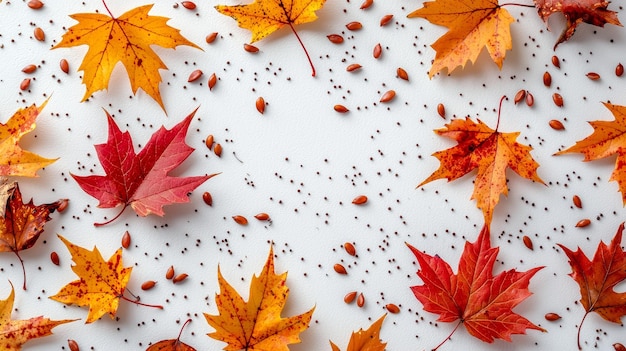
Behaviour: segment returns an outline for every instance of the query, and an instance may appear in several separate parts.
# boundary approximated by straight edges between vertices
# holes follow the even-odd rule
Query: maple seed
[[[344,250],[350,255],[352,256],[356,256],[356,249],[353,244],[349,242],[345,242],[343,246],[344,246]]]
[[[359,293],[359,294],[356,301],[358,307],[363,307],[365,303],[365,299],[363,293]]]
[[[388,303],[390,304],[385,305],[385,307],[390,313],[395,314],[399,313],[400,311],[399,307],[396,305],[392,303]]]
[[[60,68],[64,73],[68,74],[69,70],[69,65],[67,60],[65,59],[61,59],[60,62]]]
[[[190,1],[182,1],[181,3],[183,7],[185,7],[187,9],[192,10],[196,9],[196,4],[194,2]]]
[[[250,53],[258,53],[259,51],[258,47],[245,43],[244,46],[244,50]]]
[[[214,73],[213,72],[209,78],[208,82],[208,86],[211,91],[212,90],[216,84],[217,80],[216,74]]]
[[[437,106],[437,111],[441,118],[445,119],[445,106],[441,103],[440,102]]]
[[[344,37],[338,34],[329,34],[331,35],[327,35],[327,37],[329,40],[331,42],[335,44],[340,44],[344,42]]]
[[[527,106],[532,107],[534,104],[534,97],[531,93],[527,91],[526,94],[525,101],[527,105]]]
[[[126,231],[125,232],[123,235],[121,242],[121,244],[124,249],[128,249],[129,245],[130,247],[131,239],[130,232]]]
[[[555,313],[546,313],[544,317],[546,320],[551,321],[555,321],[561,319],[561,316]]]
[[[177,284],[185,280],[188,276],[189,275],[185,273],[181,273],[173,278],[172,281],[175,284]]]
[[[203,74],[204,73],[200,70],[199,69],[195,70],[190,74],[188,78],[188,82],[192,82],[198,80]]]
[[[524,237],[523,235],[523,242],[526,247],[531,250],[533,250],[533,244],[531,238],[525,235]]]
[[[29,74],[34,72],[37,68],[37,66],[33,64],[30,64],[26,66],[22,69],[23,74],[24,73]]]
[[[552,79],[550,73],[546,71],[543,75],[543,82],[546,87],[550,87],[552,82]]]
[[[77,342],[76,341],[72,339],[68,339],[68,346],[70,351],[80,351],[80,349]]]
[[[52,253],[51,251],[50,258],[52,263],[58,266],[60,265],[60,260],[58,255],[57,252],[53,251]]]
[[[391,101],[395,98],[396,94],[394,90],[389,90],[383,94],[380,100],[381,103],[386,103]]]
[[[376,44],[373,50],[373,57],[376,59],[380,58],[380,57],[382,53],[382,48],[380,43]]]
[[[624,73],[624,66],[620,63],[619,62],[615,69],[615,74],[617,77],[621,77]]]
[[[36,27],[34,30],[34,36],[36,40],[40,41],[44,41],[45,39],[45,35],[44,31],[40,27]]]
[[[172,266],[170,266],[167,271],[165,276],[168,280],[173,278],[175,273],[174,267]]]
[[[336,263],[338,264],[334,264],[333,268],[338,274],[342,274],[343,275],[347,274],[347,270],[345,268],[342,264]]]
[[[586,74],[587,78],[589,78],[591,80],[598,80],[600,79],[600,75],[598,73],[592,72],[590,72]]]
[[[31,80],[30,78],[25,78],[20,84],[20,89],[23,91],[27,90],[29,88]]]
[[[404,68],[398,67],[396,73],[398,78],[408,81],[409,79],[408,73],[403,69]]]
[[[336,105],[334,105],[334,110],[339,113],[345,113],[349,112],[349,109],[344,106],[345,105],[338,104]]]
[[[265,105],[265,101],[263,97],[259,97],[258,99],[257,97],[255,104],[256,108],[259,113],[264,114],[266,103]]]
[[[347,305],[348,304],[352,303],[355,299],[357,295],[357,292],[355,291],[354,291],[347,293],[344,297],[344,301]]]
[[[622,345],[624,344],[619,343],[615,343],[611,346],[613,346],[615,351],[626,351],[626,346]]]
[[[574,195],[572,199],[574,205],[578,208],[582,209],[582,203],[581,199],[578,195]]]
[[[145,291],[145,290],[149,290],[156,286],[156,281],[152,280],[148,280],[141,285],[141,289]]]
[[[208,34],[205,39],[206,43],[209,44],[213,43],[216,39],[218,35],[218,32],[213,32],[209,34]]]
[[[526,91],[522,89],[523,90],[519,90],[514,97],[514,103],[516,104],[523,100],[524,99],[526,95]]]
[[[554,119],[549,121],[549,124],[552,129],[559,130],[564,130],[565,128],[563,124],[558,120],[557,120]]]
[[[384,16],[383,16],[380,21],[380,27],[385,26],[390,23],[393,18],[393,16],[392,14],[388,14]]]
[[[223,148],[220,143],[216,143],[213,149],[214,153],[217,157],[221,157],[221,156],[223,149]]]
[[[43,7],[44,5],[44,3],[39,0],[30,0],[28,3],[28,7],[32,9],[39,9]]]
[[[360,196],[355,197],[352,201],[353,204],[358,205],[362,205],[366,203],[367,203],[368,199],[367,196],[363,195],[358,195]]]
[[[373,4],[374,0],[366,0],[361,4],[360,9],[366,9],[368,8]]]
[[[555,68],[560,68],[560,62],[559,58],[555,55],[553,55],[551,59],[553,66],[557,67]]]
[[[266,213],[259,213],[253,217],[257,218],[255,219],[262,221],[266,221],[270,219],[270,216]]]
[[[208,192],[204,192],[202,196],[203,201],[209,206],[212,206],[213,202],[212,195]]]
[[[205,144],[209,150],[211,150],[213,146],[214,140],[214,136],[211,134],[206,138],[205,143]]]
[[[351,22],[345,25],[348,30],[354,31],[362,29],[362,25],[360,22],[354,21],[355,22]]]
[[[351,72],[358,70],[363,67],[359,64],[351,64],[347,66],[346,71]]]
[[[591,224],[591,223],[590,219],[582,219],[576,223],[575,227],[581,228],[586,227]]]
[[[236,215],[231,218],[238,224],[244,226],[248,224],[248,220],[243,216],[239,215]]]
[[[556,106],[561,107],[563,106],[563,97],[558,93],[553,93],[552,97],[554,102]]]

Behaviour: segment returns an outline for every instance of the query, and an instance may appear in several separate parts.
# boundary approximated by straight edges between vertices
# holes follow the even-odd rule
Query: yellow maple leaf
[[[56,159],[47,159],[28,151],[23,150],[18,143],[23,136],[36,128],[35,120],[46,105],[48,100],[38,107],[34,104],[24,109],[20,109],[4,124],[0,123],[0,176],[19,176],[36,177],[36,171],[56,161]]]
[[[59,325],[75,321],[76,320],[51,320],[42,316],[35,317],[25,320],[12,320],[11,315],[13,308],[15,295],[13,287],[11,284],[11,292],[6,300],[0,300],[0,346],[3,351],[17,351],[21,350],[23,344],[32,339],[47,336],[52,334],[52,329]]]
[[[218,280],[221,292],[215,296],[219,314],[215,315],[204,314],[208,324],[214,328],[215,332],[207,334],[209,337],[226,342],[228,345],[222,349],[227,350],[268,351],[289,351],[287,344],[300,343],[299,334],[308,328],[314,308],[298,316],[283,318],[280,315],[285,305],[289,290],[285,283],[287,272],[278,275],[274,273],[273,251],[271,248],[269,256],[259,277],[253,276],[250,286],[249,298],[247,303],[224,278],[218,268]]]
[[[75,304],[81,306],[89,306],[89,310],[86,323],[92,323],[107,313],[114,318],[121,299],[137,304],[151,307],[162,308],[162,306],[149,305],[141,303],[137,300],[132,300],[124,296],[125,288],[130,278],[132,267],[123,267],[122,258],[122,248],[118,249],[106,262],[96,247],[91,251],[73,244],[63,237],[58,235],[67,247],[72,256],[72,260],[76,263],[71,269],[81,278],[67,284],[55,295],[49,298],[67,304]]]
[[[424,18],[435,24],[447,27],[449,31],[437,40],[432,46],[436,53],[435,59],[429,73],[430,78],[446,67],[449,74],[459,66],[463,68],[468,61],[475,62],[482,49],[486,47],[492,60],[501,68],[506,55],[506,51],[512,49],[512,42],[510,30],[510,24],[515,21],[508,11],[500,6],[497,0],[438,0],[425,2],[423,7],[409,14],[408,18],[417,17]]]
[[[52,48],[71,47],[88,44],[89,48],[78,70],[84,71],[83,81],[87,89],[82,101],[84,101],[97,91],[107,89],[112,71],[118,62],[122,62],[129,77],[133,94],[140,88],[155,100],[165,110],[159,88],[161,81],[159,70],[168,68],[150,46],[156,45],[166,48],[174,48],[180,45],[185,45],[201,49],[182,36],[179,30],[167,25],[168,18],[148,14],[153,5],[145,5],[133,9],[116,18],[108,11],[110,16],[97,13],[82,13],[69,15],[80,23],[71,27],[63,36],[62,41]]]
[[[371,325],[367,330],[359,329],[359,332],[353,332],[348,345],[346,351],[384,351],[387,344],[380,341],[380,331],[383,322],[387,314],[385,314]],[[340,348],[330,341],[332,351],[340,351]]]
[[[623,204],[626,205],[626,106],[621,106],[608,103],[604,103],[605,107],[611,111],[615,118],[613,121],[593,121],[588,123],[595,129],[593,133],[584,139],[577,142],[571,147],[556,153],[555,155],[560,155],[570,153],[583,153],[585,162],[605,158],[617,154],[615,168],[611,176],[610,181],[616,181],[622,194]]]
[[[312,68],[312,75],[315,76],[315,69],[308,53],[293,25],[303,24],[317,20],[316,11],[322,8],[326,0],[257,0],[251,4],[230,6],[224,5],[219,5],[215,7],[218,12],[231,17],[237,21],[239,26],[252,32],[252,43],[262,39],[279,29],[285,25],[289,26],[295,35],[303,49]]]

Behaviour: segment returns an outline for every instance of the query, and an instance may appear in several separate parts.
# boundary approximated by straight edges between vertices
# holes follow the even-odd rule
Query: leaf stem
[[[112,13],[108,7],[108,6],[105,1],[106,0],[102,0],[102,2],[106,10],[113,19],[114,17]]]
[[[537,6],[528,4],[514,3],[504,3],[499,5],[500,7],[507,6],[518,6],[523,7],[534,8]]]
[[[14,252],[19,260],[20,261],[23,272],[23,290],[27,290],[26,283],[26,274],[25,269],[24,262],[20,255],[18,250],[14,250]]]
[[[145,306],[146,307],[150,307],[154,308],[163,309],[163,306],[159,305],[146,304],[141,302],[137,299],[138,300],[134,300],[130,299],[123,295],[121,295],[120,298],[129,302],[133,303],[137,305]]]
[[[460,320],[449,335],[438,345],[430,351],[435,351],[451,338],[451,337],[462,323],[462,321]]]
[[[312,61],[308,52],[302,41],[294,27],[292,23],[290,21],[289,25],[296,37],[304,51],[311,67],[312,71],[312,76],[315,77],[316,75],[316,71]]]
[[[192,321],[190,317],[189,319],[187,319],[181,328],[178,336],[176,340],[178,341],[176,342],[179,342],[182,335],[183,330],[187,324],[188,324]]]
[[[580,337],[582,325],[586,318],[589,313],[589,311],[586,311],[580,323],[578,328],[577,339],[577,345],[579,350],[582,350],[582,347],[580,341]]]
[[[105,222],[99,223],[94,223],[94,226],[98,227],[106,225],[112,222],[121,216],[121,215],[125,210],[128,206],[128,204],[125,204],[121,211],[114,217],[111,219]]]
[[[504,99],[508,98],[505,96],[507,95],[503,95],[500,100],[498,109],[497,122],[495,129],[495,131],[498,131],[499,124],[500,122],[501,110]]]

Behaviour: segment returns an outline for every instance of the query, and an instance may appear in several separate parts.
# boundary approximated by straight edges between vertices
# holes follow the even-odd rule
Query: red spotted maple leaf
[[[473,336],[485,342],[491,343],[496,339],[511,341],[511,334],[525,334],[526,329],[545,330],[532,323],[522,316],[513,312],[512,309],[532,294],[528,289],[529,281],[542,267],[537,267],[525,272],[519,272],[513,269],[493,276],[493,268],[499,251],[499,247],[491,247],[489,230],[486,224],[481,231],[475,243],[466,242],[459,264],[458,273],[454,274],[450,266],[438,256],[430,256],[407,244],[417,259],[421,269],[417,273],[425,284],[411,287],[415,296],[423,305],[425,311],[439,314],[438,322],[458,322],[451,334],[433,350],[437,349],[450,338],[460,324],[464,324],[468,332]]]
[[[112,219],[104,223],[96,223],[97,226],[107,224],[119,217],[124,210],[130,205],[138,215],[143,216],[153,213],[160,216],[164,215],[163,206],[168,204],[189,202],[188,194],[215,174],[209,175],[189,177],[172,177],[167,174],[177,167],[195,150],[185,143],[186,132],[197,109],[170,130],[162,127],[155,133],[139,153],[135,153],[131,137],[128,132],[122,133],[110,114],[105,111],[108,119],[109,132],[107,144],[95,145],[98,156],[106,175],[79,176],[71,174],[85,192],[99,200],[98,207],[107,208],[123,206],[121,211]]]

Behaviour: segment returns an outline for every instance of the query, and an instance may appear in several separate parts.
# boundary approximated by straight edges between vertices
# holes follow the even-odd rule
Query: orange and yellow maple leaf
[[[352,333],[349,343],[345,351],[384,351],[387,344],[380,341],[380,330],[386,315],[384,315],[373,323],[367,330],[359,329],[359,331]],[[331,341],[329,342],[333,351],[340,351],[340,348]]]
[[[77,264],[72,266],[72,270],[81,278],[67,284],[56,294],[49,298],[67,304],[76,304],[80,306],[89,306],[89,310],[86,323],[92,323],[107,313],[114,319],[121,299],[145,306],[163,308],[159,306],[146,305],[135,300],[130,300],[124,296],[125,289],[131,275],[132,267],[123,267],[122,258],[122,248],[118,249],[106,262],[96,247],[91,251],[73,244],[59,234],[59,238],[64,242],[72,256],[72,260]]]
[[[440,167],[417,187],[420,187],[434,180],[445,178],[449,181],[455,180],[475,169],[478,170],[471,199],[476,199],[478,208],[482,210],[485,222],[488,226],[491,223],[494,209],[498,203],[501,194],[507,195],[506,169],[510,168],[524,178],[544,184],[543,180],[536,173],[539,165],[530,154],[532,147],[515,142],[520,132],[508,133],[502,133],[490,128],[479,119],[477,124],[468,117],[464,119],[454,119],[442,129],[434,130],[437,134],[448,137],[457,141],[458,145],[442,151],[436,152],[432,155],[440,160]]]
[[[13,286],[11,286],[11,292],[6,300],[0,300],[0,348],[5,351],[18,351],[22,349],[23,344],[32,339],[48,336],[52,334],[52,329],[59,325],[75,321],[76,320],[51,320],[42,316],[35,317],[25,320],[11,320],[11,313],[13,309],[15,295]]]
[[[219,314],[215,315],[204,314],[209,325],[216,330],[208,335],[209,337],[226,342],[228,345],[222,349],[227,350],[270,351],[289,351],[287,344],[300,343],[299,334],[308,328],[314,308],[300,315],[286,318],[281,318],[281,312],[285,306],[289,291],[286,282],[287,273],[275,274],[274,269],[273,252],[270,248],[269,256],[259,277],[253,276],[250,286],[249,298],[246,302],[237,292],[223,277],[218,268],[218,280],[221,292],[215,296]]]
[[[593,121],[588,123],[594,128],[594,132],[586,138],[577,142],[571,147],[556,153],[555,155],[560,155],[568,153],[583,153],[585,162],[605,158],[617,154],[617,158],[614,170],[609,181],[616,181],[622,194],[623,205],[626,205],[626,106],[621,106],[608,103],[603,103],[613,114],[615,118],[613,121]]]
[[[38,107],[34,104],[24,109],[20,109],[4,124],[0,123],[0,176],[19,176],[36,177],[36,171],[56,161],[56,159],[47,159],[28,151],[22,149],[18,144],[21,138],[26,134],[34,130],[36,126],[35,121],[40,113],[47,104],[47,99],[42,105]]]
[[[127,12],[116,18],[109,12],[110,16],[97,13],[84,13],[74,14],[69,16],[80,22],[73,26],[64,34],[61,42],[53,48],[71,47],[88,44],[89,48],[78,70],[84,71],[83,81],[87,89],[82,101],[90,97],[94,92],[108,88],[109,80],[114,68],[118,62],[122,62],[127,72],[133,93],[136,94],[138,87],[142,89],[165,109],[160,93],[159,86],[161,82],[160,69],[168,69],[150,45],[157,45],[167,49],[182,45],[200,48],[181,35],[179,30],[167,25],[168,18],[148,15],[153,5],[143,5]]]
[[[429,73],[430,78],[446,67],[449,74],[458,67],[464,67],[467,61],[475,62],[483,48],[486,47],[492,60],[501,68],[506,55],[506,51],[512,49],[512,42],[510,28],[510,24],[515,21],[508,11],[500,6],[497,0],[438,0],[425,2],[423,7],[409,14],[408,18],[417,17],[424,18],[434,24],[448,27],[449,31],[437,40],[432,46],[436,53],[435,59]]]

